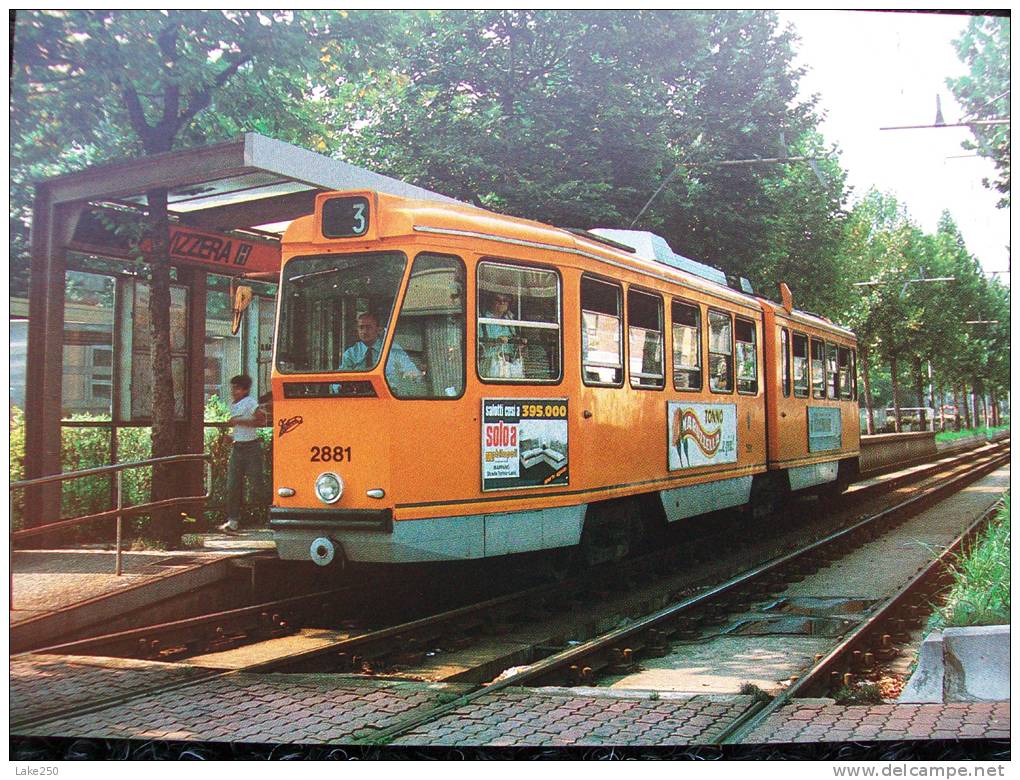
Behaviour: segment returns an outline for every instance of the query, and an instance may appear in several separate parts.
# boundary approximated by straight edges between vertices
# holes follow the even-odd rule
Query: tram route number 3
[[[351,458],[351,448],[338,445],[331,446],[326,445],[322,446],[311,446],[310,462],[350,462]]]

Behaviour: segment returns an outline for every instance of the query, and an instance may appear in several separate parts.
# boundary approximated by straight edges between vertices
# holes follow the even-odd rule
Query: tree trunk
[[[921,431],[927,430],[927,417],[925,408],[924,387],[924,377],[922,372],[923,364],[920,356],[915,356],[913,360],[913,364],[916,396],[917,400],[919,426]]]
[[[180,453],[175,421],[175,396],[173,383],[171,351],[169,225],[167,206],[167,189],[153,189],[147,193],[148,207],[147,231],[151,249],[146,255],[151,275],[151,286],[149,302],[151,326],[152,394],[152,457],[163,457]],[[151,531],[153,536],[172,548],[179,545],[182,529],[181,513],[177,510],[163,510],[153,514]],[[173,497],[178,494],[175,475],[183,470],[179,466],[172,465],[153,468],[151,496],[154,501]]]
[[[872,435],[876,432],[875,427],[873,401],[870,386],[870,379],[869,356],[867,349],[862,348],[859,352],[861,373],[861,378],[864,392],[863,397],[867,413],[866,416],[867,434]]]
[[[990,392],[991,425],[994,427],[998,427],[998,417],[997,398],[995,390],[993,388]]]
[[[928,363],[929,377],[929,405],[932,410],[932,429],[934,432],[936,423],[935,418],[936,413],[941,413],[941,402],[936,406],[936,391],[934,379],[931,372],[931,362]]]
[[[890,364],[892,388],[892,394],[894,410],[894,430],[898,433],[902,432],[901,417],[899,395],[898,360],[896,356],[890,357]]]
[[[961,389],[961,397],[963,402],[964,414],[964,427],[969,430],[972,426],[970,399],[967,386],[964,382]]]
[[[958,433],[961,429],[961,418],[960,405],[961,393],[959,385],[953,388],[953,395],[955,411],[954,420],[954,430]]]

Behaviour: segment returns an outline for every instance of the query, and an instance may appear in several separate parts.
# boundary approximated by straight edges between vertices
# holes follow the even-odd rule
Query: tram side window
[[[852,371],[851,354],[851,349],[844,347],[838,347],[838,375],[839,397],[844,400],[850,400],[853,396],[853,389],[851,375]]]
[[[793,338],[793,388],[795,397],[804,398],[809,397],[809,374],[808,339],[806,335],[794,333]]]
[[[758,390],[757,357],[756,348],[756,328],[753,322],[737,318],[735,327],[736,343],[737,385],[738,393],[747,394],[756,394]]]
[[[839,382],[837,358],[837,347],[834,343],[826,342],[826,360],[828,397],[831,399],[838,399],[839,395]]]
[[[628,335],[630,381],[632,388],[659,389],[664,387],[663,344],[663,303],[660,297],[631,289],[627,295]]]
[[[394,395],[399,398],[457,398],[464,391],[465,297],[465,274],[463,261],[456,257],[422,253],[415,258],[386,363],[385,376]]]
[[[592,385],[621,386],[623,381],[622,323],[622,287],[588,277],[582,277],[580,287],[582,327],[582,371],[585,384]]]
[[[732,317],[726,313],[709,310],[709,384],[711,392],[733,392],[733,336]]]
[[[477,338],[477,368],[480,378],[490,381],[543,383],[559,381],[561,374],[560,345],[560,287],[558,274],[553,271],[492,261],[482,261],[477,267]]]
[[[853,383],[852,398],[854,401],[859,399],[858,391],[857,360],[856,349],[851,349],[850,362],[850,375]]]
[[[781,338],[781,357],[780,366],[782,390],[784,397],[789,397],[791,390],[791,366],[790,335],[788,329],[782,328],[780,332]]]
[[[671,305],[673,344],[673,369],[675,389],[680,391],[701,390],[702,386],[701,342],[701,314],[698,306],[684,303],[674,300]]]
[[[825,375],[824,342],[813,338],[811,340],[811,380],[813,397],[817,399],[825,399]]]

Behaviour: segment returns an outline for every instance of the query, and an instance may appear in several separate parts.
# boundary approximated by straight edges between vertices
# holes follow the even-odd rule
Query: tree
[[[954,95],[965,109],[967,119],[1008,119],[1010,114],[1010,20],[1008,16],[972,16],[963,35],[953,43],[960,58],[969,68],[969,73],[963,77],[947,79],[947,83]],[[1008,123],[997,125],[973,125],[971,129],[977,142],[965,142],[964,148],[977,150],[979,154],[990,158],[999,172],[995,182],[984,181],[985,187],[994,188],[1005,196],[998,203],[1000,208],[1008,208],[1010,203],[1010,128]]]
[[[756,12],[451,11],[408,17],[407,36],[413,42],[394,63],[395,76],[380,89],[378,99],[361,106],[360,132],[345,139],[344,154],[370,167],[494,210],[567,227],[627,227],[641,214],[635,227],[661,233],[678,252],[770,286],[783,278],[798,283],[817,278],[820,264],[827,272],[836,253],[845,179],[834,160],[819,167],[821,180],[807,164],[726,166],[719,161],[831,152],[816,133],[812,101],[799,100],[791,31],[779,30],[775,14]],[[833,285],[818,284],[798,293],[798,300],[813,308],[831,308]],[[643,215],[642,209],[661,184],[663,189]]]
[[[53,151],[71,150],[72,162],[95,162],[120,154],[156,154],[169,151],[182,141],[213,140],[236,131],[237,125],[207,111],[218,100],[226,104],[246,101],[265,116],[292,116],[291,129],[308,117],[316,74],[323,74],[323,83],[343,81],[335,71],[345,58],[335,57],[340,49],[351,62],[358,54],[341,36],[349,20],[346,14],[287,12],[170,10],[161,12],[73,10],[19,13],[15,41],[15,93],[12,108],[14,147],[23,156],[22,171],[38,171],[55,164]],[[180,452],[174,425],[174,398],[170,354],[170,276],[167,189],[158,187],[147,192],[142,229],[132,236],[137,258],[145,260],[151,286],[150,303],[153,383],[152,416],[152,454],[155,458]],[[155,534],[171,545],[180,538],[179,518],[166,515],[156,520]],[[153,478],[153,499],[170,497],[175,489],[174,470],[163,470]],[[147,237],[149,244],[144,253],[139,248]]]

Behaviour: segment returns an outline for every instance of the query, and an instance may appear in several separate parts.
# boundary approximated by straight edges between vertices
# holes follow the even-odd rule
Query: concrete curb
[[[932,632],[923,642],[919,650],[917,667],[899,698],[899,703],[984,702],[1010,700],[1010,625],[945,628]]]

